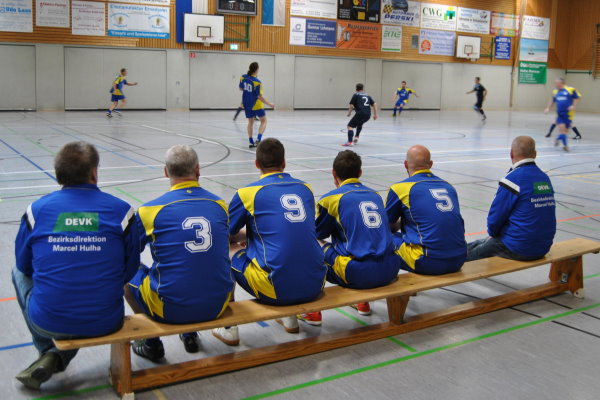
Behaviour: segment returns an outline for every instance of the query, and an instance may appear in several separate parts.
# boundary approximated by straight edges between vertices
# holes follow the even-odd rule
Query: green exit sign
[[[239,45],[235,43],[232,43],[229,45],[229,49],[232,51],[238,51],[239,49]]]

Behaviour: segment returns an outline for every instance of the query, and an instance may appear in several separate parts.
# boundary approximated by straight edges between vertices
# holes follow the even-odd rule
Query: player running
[[[406,87],[406,81],[402,81],[401,88],[397,88],[393,102],[395,102],[395,105],[393,109],[393,117],[396,117],[397,111],[399,115],[403,110],[403,109],[409,101],[410,94],[414,94],[418,99],[419,95],[412,89]]]
[[[556,124],[559,129],[559,135],[555,142],[555,146],[558,146],[561,141],[563,144],[563,148],[565,151],[569,151],[567,140],[568,131],[571,127],[575,109],[581,98],[579,92],[573,87],[566,86],[564,78],[556,78],[555,83],[556,88],[553,92],[553,95],[543,113],[548,113],[554,103],[556,106],[557,117]]]
[[[353,147],[353,143],[357,143],[364,123],[365,123],[371,118],[371,108],[373,111],[373,119],[377,120],[378,116],[377,105],[371,97],[364,90],[364,86],[362,83],[356,84],[356,92],[352,97],[349,104],[347,117],[350,117],[354,109],[355,113],[347,126],[348,141],[341,146]],[[354,129],[356,129],[356,136],[354,136]]]
[[[487,118],[482,108],[484,102],[488,92],[486,88],[480,83],[480,77],[475,77],[475,84],[472,90],[465,93],[467,94],[476,93],[477,101],[473,108],[474,110],[482,115],[482,121],[485,121]]]
[[[129,82],[125,79],[129,71],[125,68],[120,69],[120,75],[114,80],[110,91],[112,104],[107,111],[106,115],[111,119],[113,110],[117,115],[121,116],[121,111],[117,108],[120,100],[121,103],[121,109],[124,108],[127,102],[123,92],[123,85],[134,86],[138,84],[137,82]]]
[[[263,97],[263,90],[261,81],[257,77],[260,65],[256,62],[252,62],[249,67],[248,73],[241,76],[239,87],[243,92],[242,99],[242,103],[248,123],[247,130],[249,142],[249,148],[253,148],[257,147],[261,140],[267,125],[267,120],[264,108],[264,103],[274,109],[276,104],[271,103]],[[253,136],[254,120],[255,116],[259,118],[260,124],[258,131],[257,141],[255,143]]]
[[[582,139],[582,137],[577,127],[573,125],[571,125],[571,128],[575,134],[575,136],[571,138],[574,140],[578,140]],[[545,136],[546,138],[550,138],[553,132],[557,125],[556,123],[553,123],[550,128],[548,132]]]

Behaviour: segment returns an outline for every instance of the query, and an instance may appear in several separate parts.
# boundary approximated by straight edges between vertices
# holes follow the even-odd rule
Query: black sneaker
[[[149,346],[151,345],[146,344],[146,340],[140,340],[132,342],[132,349],[134,353],[141,357],[145,358],[154,362],[157,362],[165,357],[165,353],[162,341],[159,341],[157,345]]]
[[[30,389],[39,390],[41,384],[49,380],[54,372],[59,372],[62,363],[59,355],[54,352],[48,352],[40,357],[26,369],[20,372],[16,377],[24,386]]]
[[[550,138],[552,134],[551,132],[547,134],[546,133],[545,138]]]
[[[249,148],[256,148],[257,146],[257,144],[253,143],[251,144],[249,144]]]
[[[574,140],[579,140],[583,137],[581,135],[577,135],[572,138]]]
[[[193,332],[194,333],[184,335],[182,334],[179,335],[180,340],[183,342],[186,352],[191,353],[197,353],[199,350],[199,337],[197,333]]]

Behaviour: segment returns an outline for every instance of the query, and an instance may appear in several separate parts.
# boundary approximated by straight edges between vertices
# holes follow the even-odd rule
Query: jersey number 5
[[[443,212],[448,212],[453,210],[454,206],[451,198],[449,197],[447,189],[430,189],[433,198],[442,202],[436,203],[437,209]]]
[[[306,218],[306,212],[302,200],[298,195],[294,194],[286,194],[280,197],[281,204],[284,209],[290,211],[283,213],[286,219],[291,222],[303,222]]]
[[[185,249],[192,253],[205,252],[211,248],[212,244],[212,239],[210,222],[205,217],[188,217],[183,222],[181,227],[185,230],[196,228],[195,232],[197,240],[184,242]]]
[[[359,204],[359,208],[362,216],[363,222],[368,228],[379,228],[382,222],[382,218],[375,203],[371,201],[364,201]]]

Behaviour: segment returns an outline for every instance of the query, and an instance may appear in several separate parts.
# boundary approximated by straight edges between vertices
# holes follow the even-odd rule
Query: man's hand
[[[374,120],[377,120],[378,119],[378,115],[376,114],[374,114]]]
[[[548,107],[544,109],[544,114],[548,114],[550,110]]]
[[[570,111],[574,111],[576,108],[576,106],[574,105],[572,105],[568,107],[569,112]]]

